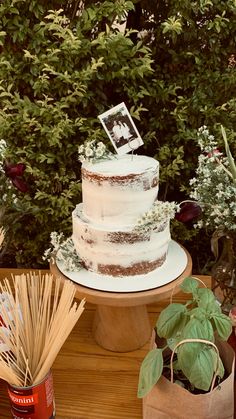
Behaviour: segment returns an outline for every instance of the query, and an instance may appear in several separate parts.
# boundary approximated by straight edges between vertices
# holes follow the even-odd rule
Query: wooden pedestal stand
[[[184,249],[187,255],[187,265],[183,273],[171,282],[161,287],[146,291],[123,293],[109,292],[90,289],[76,283],[77,292],[75,296],[79,299],[85,298],[87,301],[96,305],[96,309],[93,326],[93,334],[96,341],[99,345],[108,350],[118,352],[127,352],[137,350],[147,342],[151,335],[151,328],[147,311],[146,304],[157,302],[170,296],[172,292],[177,294],[178,290],[177,285],[181,283],[183,279],[191,274],[192,266],[192,262],[191,257],[188,252]],[[55,276],[59,276],[66,280],[70,280],[66,276],[62,274],[55,263],[51,262],[50,269]]]

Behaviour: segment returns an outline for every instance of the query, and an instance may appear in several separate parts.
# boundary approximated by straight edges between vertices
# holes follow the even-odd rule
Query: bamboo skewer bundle
[[[48,274],[44,275],[32,273],[25,275],[17,275],[12,277],[13,285],[13,291],[7,278],[0,285],[0,293],[2,293],[2,301],[0,301],[0,312],[5,327],[0,327],[0,339],[8,346],[8,351],[0,353],[0,378],[5,380],[10,384],[16,386],[31,386],[39,383],[44,378],[51,368],[54,361],[62,346],[84,310],[85,299],[78,305],[74,300],[76,289],[75,285],[70,281],[63,281]]]

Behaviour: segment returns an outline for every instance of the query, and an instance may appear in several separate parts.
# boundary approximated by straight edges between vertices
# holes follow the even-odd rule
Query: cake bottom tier
[[[129,276],[145,274],[161,266],[165,261],[169,243],[171,238],[170,236],[169,221],[158,230],[147,232],[139,231],[135,231],[133,226],[125,226],[123,230],[119,227],[117,230],[109,228],[101,227],[85,220],[82,213],[82,204],[80,204],[72,214],[73,228],[72,237],[76,250],[79,255],[83,265],[86,269],[97,273],[114,276]]]

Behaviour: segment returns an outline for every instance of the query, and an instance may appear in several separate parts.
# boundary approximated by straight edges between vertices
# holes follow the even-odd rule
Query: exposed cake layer
[[[72,238],[76,249],[86,269],[99,273],[115,276],[128,276],[144,274],[149,272],[162,265],[165,260],[170,238],[169,221],[157,231],[143,232],[133,230],[134,225],[116,228],[116,229],[92,223],[85,219],[83,215],[83,204],[79,204],[72,214],[73,226],[73,233]]]
[[[154,159],[146,156],[130,155],[127,155],[93,164],[89,162],[82,165],[82,182],[83,212],[84,216],[92,222],[102,224],[100,225],[121,226],[132,224],[145,212],[150,209],[158,194],[159,172],[159,163]]]

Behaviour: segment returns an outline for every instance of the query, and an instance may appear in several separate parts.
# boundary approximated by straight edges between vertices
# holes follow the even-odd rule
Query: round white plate
[[[162,266],[147,274],[121,277],[116,277],[94,273],[83,268],[81,270],[73,272],[65,270],[62,261],[56,260],[57,267],[63,274],[74,282],[83,286],[101,291],[116,292],[133,292],[149,290],[160,287],[172,281],[182,274],[187,265],[187,255],[184,249],[179,244],[172,240],[169,246],[166,260]]]

